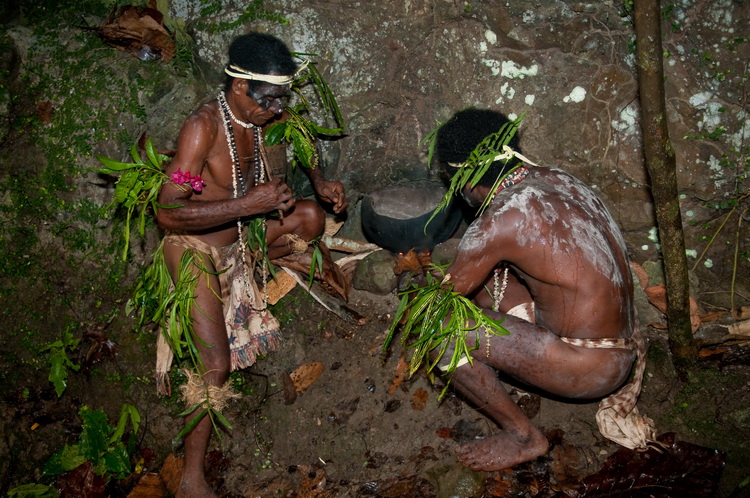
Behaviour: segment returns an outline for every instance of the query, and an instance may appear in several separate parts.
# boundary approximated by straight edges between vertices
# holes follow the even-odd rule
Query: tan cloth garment
[[[248,273],[242,269],[241,244],[237,243],[224,247],[212,247],[196,237],[187,235],[167,234],[164,240],[174,245],[199,251],[210,256],[217,271],[221,272],[218,276],[220,282],[226,329],[229,341],[232,371],[251,366],[255,361],[258,354],[265,354],[279,346],[281,336],[277,319],[266,309],[258,309],[256,303],[262,303],[262,297],[256,283],[252,278],[253,263],[248,253]],[[157,341],[157,390],[161,393],[169,393],[167,374],[172,362],[173,354],[163,334],[159,333]]]
[[[616,392],[600,401],[596,416],[597,424],[600,432],[604,437],[630,449],[646,449],[649,443],[655,442],[656,431],[652,420],[640,414],[636,405],[642,386],[643,376],[645,371],[647,346],[641,335],[640,326],[636,323],[632,337],[613,339],[606,338],[594,339],[583,339],[560,337],[561,341],[579,347],[596,349],[603,348],[636,350],[635,370],[631,381]],[[534,313],[534,302],[520,304],[506,313],[535,324]],[[462,357],[457,367],[470,363],[466,357]],[[442,371],[448,367],[440,367]]]
[[[600,432],[604,437],[630,449],[647,449],[649,443],[655,442],[656,431],[652,420],[640,414],[636,405],[642,386],[643,376],[645,371],[647,346],[641,335],[639,326],[636,322],[635,330],[630,338],[610,339],[578,339],[561,337],[562,341],[572,345],[587,348],[611,348],[636,350],[635,370],[631,381],[613,394],[601,400],[596,415],[597,424]]]

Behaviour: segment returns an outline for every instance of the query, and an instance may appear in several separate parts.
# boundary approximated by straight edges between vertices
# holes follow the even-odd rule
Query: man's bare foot
[[[534,459],[547,453],[549,446],[548,441],[540,431],[534,428],[528,439],[522,441],[505,432],[483,439],[469,442],[459,447],[456,451],[457,457],[463,464],[476,471],[491,471],[505,469]]]
[[[175,496],[175,498],[218,498],[218,495],[210,488],[205,480],[199,480],[192,482],[190,480],[183,478],[180,487]]]

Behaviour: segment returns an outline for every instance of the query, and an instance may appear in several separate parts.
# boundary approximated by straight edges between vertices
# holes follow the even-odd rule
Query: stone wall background
[[[521,135],[525,155],[537,163],[566,169],[596,189],[623,229],[632,258],[658,276],[659,258],[654,218],[642,156],[633,33],[627,9],[630,0],[584,2],[553,0],[385,0],[378,2],[331,0],[265,0],[265,7],[287,16],[288,25],[256,20],[216,33],[200,27],[201,23],[234,22],[252,2],[245,0],[157,0],[157,4],[191,36],[192,65],[139,60],[102,43],[94,34],[117,0],[23,0],[0,3],[0,238],[0,316],[9,325],[0,358],[0,398],[19,401],[27,385],[49,386],[50,348],[67,335],[71,341],[59,347],[76,362],[89,362],[89,356],[110,339],[121,347],[104,383],[100,372],[90,376],[88,369],[70,378],[91,399],[108,390],[111,416],[116,416],[124,398],[110,381],[120,379],[128,396],[138,384],[152,393],[151,364],[153,341],[149,332],[136,334],[138,318],[129,312],[133,282],[159,242],[159,232],[148,219],[144,240],[133,235],[128,262],[121,260],[123,218],[103,209],[113,198],[115,180],[98,175],[96,153],[127,161],[132,142],[146,132],[160,150],[171,150],[186,115],[219,91],[227,46],[234,36],[254,29],[278,34],[294,51],[318,53],[316,61],[334,90],[349,125],[348,136],[325,146],[326,176],[344,181],[352,201],[345,234],[358,237],[358,199],[380,186],[433,176],[419,142],[439,123],[466,106],[492,107],[511,115],[525,114]],[[691,291],[704,312],[750,304],[750,236],[747,227],[750,120],[748,113],[750,61],[750,2],[746,0],[682,0],[664,3],[663,42],[669,128],[677,159],[681,207],[692,274]],[[41,460],[61,446],[48,434],[65,437],[68,433],[50,424],[39,437],[42,446],[24,444],[23,431],[5,431],[12,436],[0,450],[0,474],[18,460],[11,448],[23,448],[32,470],[42,468]],[[161,417],[156,432],[173,436],[172,417]],[[653,309],[654,318],[643,316],[643,324],[664,321]],[[681,414],[694,411],[693,401],[680,405]],[[305,194],[304,183],[293,177],[294,189]],[[76,408],[54,408],[54,414],[76,413]],[[13,414],[1,419],[26,428]],[[211,15],[202,11],[213,4],[220,8]],[[717,423],[712,412],[709,426],[731,427]],[[169,410],[154,400],[160,414]]]
[[[525,154],[535,162],[568,170],[596,189],[626,232],[635,260],[659,259],[653,240],[654,217],[642,155],[633,30],[624,2],[411,0],[407,1],[353,2],[322,0],[283,0],[266,5],[276,7],[291,21],[287,26],[258,22],[244,28],[268,31],[284,39],[294,51],[318,53],[317,61],[338,97],[350,129],[347,137],[326,148],[327,176],[343,180],[354,198],[380,186],[435,175],[427,166],[424,148],[418,144],[434,126],[465,106],[490,107],[514,116],[526,113],[521,133]],[[684,221],[690,233],[686,246],[700,253],[699,236],[691,228],[715,217],[717,211],[701,207],[701,201],[718,200],[734,195],[737,184],[736,171],[719,165],[723,154],[745,161],[748,155],[731,151],[749,145],[750,123],[747,113],[749,42],[733,42],[749,33],[750,4],[723,0],[664,2],[663,42],[669,126],[677,157]],[[220,68],[232,32],[218,36],[195,32],[197,55],[205,68]],[[721,126],[726,130],[718,140],[690,138],[715,132]],[[174,1],[173,16],[190,15]]]
[[[556,0],[387,0],[379,2],[328,0],[266,0],[264,7],[284,15],[290,22],[252,21],[218,33],[202,28],[200,23],[232,22],[241,15],[248,2],[220,0],[218,13],[204,16],[205,3],[182,0],[160,0],[157,4],[187,29],[192,39],[194,69],[181,73],[160,62],[142,62],[107,47],[98,48],[104,68],[91,67],[91,77],[124,81],[104,88],[86,101],[92,110],[110,116],[110,129],[91,129],[88,143],[91,152],[79,160],[83,166],[98,167],[94,154],[126,159],[131,142],[146,131],[160,150],[173,148],[181,123],[201,102],[214,97],[223,80],[226,49],[236,35],[253,30],[269,31],[286,41],[292,50],[318,54],[315,60],[337,96],[348,125],[348,136],[324,146],[326,176],[344,181],[352,201],[346,234],[358,237],[358,199],[380,186],[434,176],[420,142],[437,124],[466,106],[490,107],[514,116],[526,113],[521,132],[523,151],[534,162],[567,170],[593,187],[623,229],[633,259],[639,263],[659,261],[655,222],[642,155],[633,31],[626,1],[581,2]],[[746,208],[750,120],[747,103],[750,56],[750,2],[730,0],[682,0],[662,3],[664,62],[669,128],[676,155],[689,265],[694,265],[735,200],[742,199]],[[55,35],[60,45],[71,50],[80,26],[59,25],[59,33],[43,33],[24,18],[23,7],[3,6],[3,30],[9,49],[0,60],[1,83],[22,99],[0,102],[2,109],[20,109],[33,115],[37,103],[51,100],[54,128],[65,112],[65,96],[22,95],[29,82],[59,77],[70,60],[59,60],[39,40]],[[742,285],[750,271],[748,229],[734,219],[731,230],[725,228],[695,269],[709,289],[721,288],[724,296],[734,270],[734,248],[740,246],[737,281]],[[0,173],[37,174],[50,166],[36,146],[21,133],[2,143],[3,158],[13,158]],[[71,179],[76,187],[64,196],[70,204],[82,198],[106,205],[114,192],[92,175]],[[113,87],[137,95],[138,113],[117,110],[126,97]],[[81,25],[98,26],[104,15],[87,12],[75,16]],[[294,177],[290,181],[298,193],[307,194],[305,183]],[[144,260],[150,253],[153,237],[136,256]],[[54,232],[40,238],[56,248]],[[84,129],[72,133],[70,140],[83,141]],[[67,80],[71,94],[84,85]],[[2,136],[8,132],[7,121],[0,121]],[[85,119],[89,111],[77,109]]]

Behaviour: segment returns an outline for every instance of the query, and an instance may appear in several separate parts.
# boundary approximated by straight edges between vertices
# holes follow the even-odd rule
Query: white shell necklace
[[[241,173],[239,159],[230,118],[245,128],[254,127],[254,125],[245,126],[245,124],[236,120],[232,114],[223,91],[218,94],[217,99],[222,113],[224,129],[232,163],[234,197],[238,198],[246,194],[246,185]],[[248,297],[254,298],[249,290],[251,286],[251,278],[247,269],[246,254],[248,249],[241,219],[237,218],[237,224],[239,241],[241,245],[241,255],[243,275],[247,283]],[[265,181],[264,168],[260,156],[260,129],[256,126],[254,132],[255,162],[255,186]],[[261,270],[263,289],[260,303],[253,299],[255,310],[267,309],[267,270],[264,263]]]
[[[223,90],[220,94],[222,98],[220,102],[223,100],[226,106],[222,105],[227,110],[229,115],[234,122],[244,128],[249,129],[255,127],[254,123],[249,122],[245,122],[238,119],[233,113],[225,98]]]
[[[506,266],[504,270],[503,280],[501,285],[499,277],[500,269],[496,268],[494,271],[493,305],[492,310],[498,313],[500,304],[503,299],[508,283],[508,276],[509,268]],[[486,348],[485,349],[486,357],[490,358],[490,344],[491,334],[488,327],[485,331]]]

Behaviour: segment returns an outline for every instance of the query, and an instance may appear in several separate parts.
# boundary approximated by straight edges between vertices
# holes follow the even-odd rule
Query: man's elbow
[[[170,230],[176,230],[179,228],[177,220],[169,213],[169,209],[165,208],[157,210],[156,217],[156,221],[158,226],[163,230],[169,231]]]

